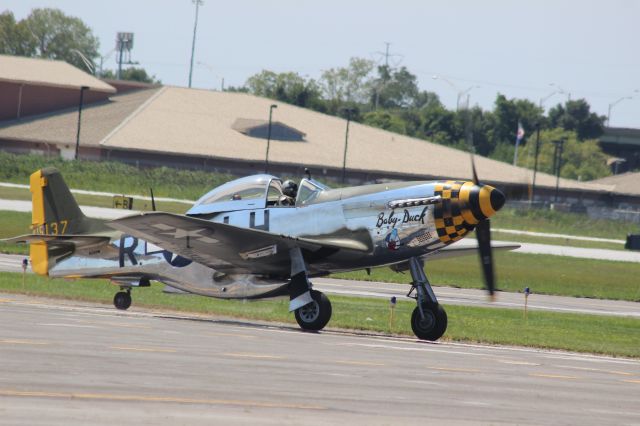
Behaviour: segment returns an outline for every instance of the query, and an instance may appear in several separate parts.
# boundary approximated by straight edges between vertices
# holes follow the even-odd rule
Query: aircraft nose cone
[[[505,202],[505,195],[499,190],[495,188],[492,188],[490,192],[490,203],[493,210],[496,211],[500,210],[503,206]]]

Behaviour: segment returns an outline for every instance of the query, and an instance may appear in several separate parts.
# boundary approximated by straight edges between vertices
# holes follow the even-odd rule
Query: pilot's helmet
[[[288,180],[284,182],[282,186],[282,190],[283,194],[289,197],[295,198],[297,194],[298,186],[296,183],[290,180]]]

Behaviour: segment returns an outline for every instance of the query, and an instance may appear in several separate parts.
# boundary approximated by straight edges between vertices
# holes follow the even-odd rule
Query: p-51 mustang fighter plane
[[[310,178],[302,179],[299,185],[267,174],[244,177],[217,187],[199,199],[185,215],[156,212],[143,213],[111,221],[97,220],[84,216],[59,172],[53,168],[45,168],[32,174],[30,178],[33,206],[32,219],[33,233],[7,241],[29,243],[32,268],[37,274],[68,278],[108,278],[121,287],[113,302],[119,310],[131,306],[131,287],[147,287],[151,280],[157,280],[177,289],[205,296],[230,299],[254,299],[281,296],[290,297],[289,306],[302,330],[321,330],[329,322],[332,311],[330,300],[322,293],[312,289],[311,278],[337,272],[388,266],[397,271],[409,270],[412,278],[410,294],[418,301],[411,318],[412,329],[419,339],[438,340],[447,328],[447,315],[435,296],[423,268],[425,259],[466,254],[470,248],[451,245],[475,229],[488,292],[493,294],[494,284],[490,237],[489,217],[503,206],[506,198],[498,189],[479,183],[474,169],[474,181],[401,182],[332,189]]]

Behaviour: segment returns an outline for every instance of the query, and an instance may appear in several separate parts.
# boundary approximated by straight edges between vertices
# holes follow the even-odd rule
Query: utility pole
[[[191,54],[190,66],[189,75],[189,80],[188,87],[191,88],[192,86],[192,75],[193,69],[194,57],[196,38],[198,18],[199,6],[204,4],[202,0],[192,0],[196,7],[195,14],[195,19],[194,23],[193,36]]]
[[[84,91],[89,89],[89,86],[81,86],[80,90],[80,94],[78,112],[77,134],[76,137],[75,160],[78,160],[79,150],[80,137],[81,123],[81,118],[83,103]]]
[[[554,141],[555,146],[554,153],[554,165],[556,173],[556,185],[554,202],[557,203],[558,199],[559,189],[559,182],[560,172],[562,165],[562,160],[563,146],[566,139],[563,138],[557,141]]]
[[[270,105],[269,113],[268,132],[268,137],[266,153],[265,160],[265,174],[268,173],[269,160],[269,152],[271,136],[272,124],[272,113],[274,108],[278,108],[276,104],[271,104],[273,105]]]
[[[347,149],[348,145],[349,127],[352,111],[353,113],[353,108],[346,108],[345,111],[347,115],[347,120],[345,136],[345,140],[343,160],[342,177],[342,181],[343,185],[345,183],[346,175],[346,169]]]
[[[534,169],[532,183],[531,200],[529,201],[533,202],[535,195],[535,186],[536,178],[538,163],[540,143],[540,122],[536,122],[536,140],[534,160]]]

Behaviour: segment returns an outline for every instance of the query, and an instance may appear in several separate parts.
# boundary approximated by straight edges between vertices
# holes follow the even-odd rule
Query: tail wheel
[[[444,333],[447,327],[447,315],[445,309],[439,304],[431,305],[423,304],[424,319],[422,316],[418,307],[415,308],[412,314],[411,321],[412,330],[416,336],[420,339],[432,341],[438,340]]]
[[[132,300],[130,293],[122,291],[115,294],[113,302],[115,307],[120,310],[126,310],[131,306]]]
[[[323,329],[331,318],[332,310],[331,304],[327,296],[323,293],[315,290],[311,290],[312,302],[296,310],[295,311],[295,318],[300,327],[305,330],[316,331]]]

